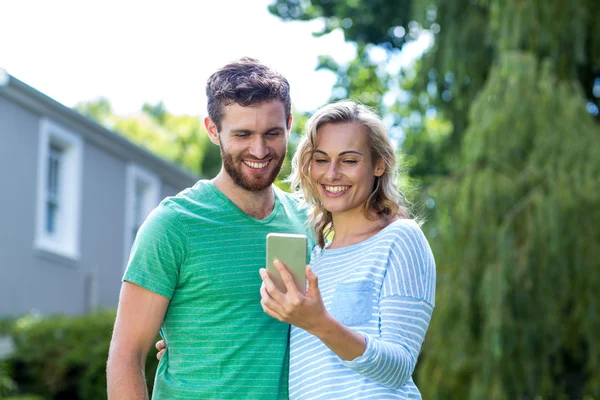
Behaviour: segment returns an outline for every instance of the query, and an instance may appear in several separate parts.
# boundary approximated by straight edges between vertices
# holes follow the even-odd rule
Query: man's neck
[[[273,210],[275,201],[272,186],[262,191],[253,192],[242,188],[234,183],[228,175],[222,170],[212,181],[216,188],[220,191],[245,213],[257,219],[263,219],[269,216]]]

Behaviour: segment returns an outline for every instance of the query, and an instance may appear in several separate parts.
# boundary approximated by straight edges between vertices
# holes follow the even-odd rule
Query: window
[[[160,181],[158,177],[150,172],[136,165],[130,164],[127,169],[126,208],[125,223],[125,261],[127,261],[129,256],[130,250],[139,229],[149,214],[160,203]]]
[[[46,233],[52,235],[56,233],[56,222],[60,200],[59,197],[59,182],[61,161],[64,156],[64,152],[63,149],[51,143],[49,150],[48,157],[48,171],[46,199]]]
[[[38,179],[35,248],[54,253],[75,260],[79,260],[79,237],[83,143],[82,139],[75,134],[46,119],[42,119],[40,125]]]

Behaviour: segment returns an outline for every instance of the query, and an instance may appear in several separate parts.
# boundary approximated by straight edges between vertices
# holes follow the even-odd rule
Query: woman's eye
[[[359,161],[352,159],[348,159],[343,161],[346,164],[350,164],[352,165],[357,163]]]
[[[323,164],[327,162],[327,160],[323,159],[314,159],[314,162],[318,164]]]

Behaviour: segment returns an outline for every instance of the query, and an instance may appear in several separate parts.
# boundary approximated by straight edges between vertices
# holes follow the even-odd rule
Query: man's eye
[[[274,132],[269,132],[265,135],[272,137],[276,137],[280,135],[282,133],[278,131],[272,131]]]
[[[239,133],[235,135],[236,137],[240,138],[244,138],[249,137],[249,134],[247,133]]]

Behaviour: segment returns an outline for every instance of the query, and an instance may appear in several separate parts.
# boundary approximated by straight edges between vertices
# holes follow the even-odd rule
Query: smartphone
[[[299,291],[304,294],[306,290],[307,241],[307,236],[300,234],[269,233],[266,238],[267,246],[266,269],[277,288],[284,293],[287,291],[279,273],[273,265],[274,260],[278,260],[285,264],[293,277]]]

